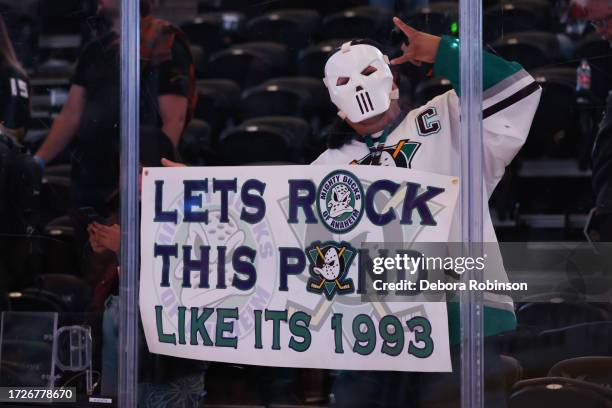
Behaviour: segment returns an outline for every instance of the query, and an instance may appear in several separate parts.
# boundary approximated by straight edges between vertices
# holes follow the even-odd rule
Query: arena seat
[[[574,303],[564,302],[560,303],[546,302],[535,302],[531,303],[527,303],[519,307],[517,311],[517,320],[519,324],[531,326],[540,330],[545,330],[565,327],[576,324],[593,322],[606,321],[610,320],[611,316],[607,311],[595,305],[587,303]]]
[[[505,374],[504,377],[505,388],[509,390],[519,381],[523,378],[523,368],[518,360],[510,356],[504,355],[500,355],[500,361],[503,367],[504,368],[500,371]]]
[[[89,0],[41,0],[37,2],[37,11],[38,15],[43,17],[58,16],[64,16],[68,15],[76,17],[83,17],[88,10],[88,8],[96,4]]]
[[[67,78],[71,77],[73,75],[75,66],[73,62],[65,59],[59,59],[51,58],[38,65],[36,71],[36,75],[42,77]]]
[[[56,312],[60,313],[66,311],[66,310],[60,298],[52,293],[35,289],[26,289],[22,291],[9,293],[9,298],[11,311],[16,312]]]
[[[36,43],[37,60],[43,60],[53,57],[65,58],[71,61],[76,60],[80,50],[88,36],[90,30],[86,28],[84,22],[96,12],[95,2],[88,0],[84,1],[76,0],[39,0],[35,9],[36,23],[32,37]]]
[[[299,50],[309,45],[312,41],[312,36],[318,27],[320,20],[320,16],[315,10],[307,9],[286,9],[284,10],[277,10],[254,18],[247,23],[245,37],[252,41],[279,41],[286,45],[292,55],[296,55]]]
[[[191,45],[190,48],[196,75],[197,78],[201,78],[206,70],[205,65],[206,67],[206,57],[204,51],[202,47],[198,45]]]
[[[10,303],[9,299],[8,294],[4,292],[0,292],[0,312],[9,311],[10,311]]]
[[[179,145],[179,150],[181,161],[188,165],[193,166],[209,165],[214,163],[214,158],[213,143],[210,126],[205,121],[197,119],[192,119],[182,135]]]
[[[198,13],[208,13],[221,11],[242,10],[247,10],[251,6],[253,6],[253,2],[249,0],[199,0],[198,3]]]
[[[608,302],[612,293],[612,276],[605,273],[586,276],[578,271],[574,271],[573,276],[567,276],[567,282],[559,283],[556,289],[560,291],[567,292],[576,291],[582,294],[592,302],[612,313],[612,303]],[[588,256],[593,256],[589,249]]]
[[[68,96],[68,90],[63,88],[47,88],[44,93],[32,92],[31,97],[31,109],[37,111],[44,112],[50,115],[60,112]]]
[[[273,77],[286,74],[288,70],[288,55],[286,47],[282,44],[261,42],[263,43],[249,43],[233,46],[228,49],[216,52],[209,58],[209,71],[207,76],[210,78],[223,78],[233,80],[237,82],[243,87],[253,86]]]
[[[311,98],[318,104],[325,104],[332,105],[329,99],[329,95],[321,77],[297,76],[291,76],[289,77],[279,77],[273,78],[265,82],[265,84],[274,85],[280,85],[293,87],[309,93]]]
[[[576,49],[576,56],[580,58],[585,58],[600,57],[606,55],[612,54],[609,43],[606,40],[602,39],[600,35],[595,32],[591,32],[591,33],[585,36],[578,41]]]
[[[597,385],[574,379],[558,377],[548,377],[520,381],[514,386],[510,397],[509,404],[509,408],[541,408],[543,404],[553,407],[568,407],[579,406],[582,408],[602,408],[609,407],[612,402],[612,391],[602,386]]]
[[[415,103],[420,106],[428,102],[435,97],[443,94],[448,91],[452,89],[452,85],[448,79],[439,77],[433,77],[420,82],[416,85],[415,94]]]
[[[286,69],[289,64],[289,56],[287,47],[283,43],[268,41],[255,41],[251,42],[244,42],[234,47],[237,48],[252,50],[260,53],[268,57],[272,63],[274,67],[277,67],[281,69]]]
[[[265,116],[246,120],[241,125],[246,127],[251,126],[267,126],[275,128],[280,131],[285,132],[289,137],[290,144],[294,150],[304,153],[308,149],[312,135],[310,126],[306,121],[298,117],[282,116]]]
[[[86,310],[90,303],[92,298],[92,288],[83,280],[77,277],[64,274],[42,274],[37,278],[36,289],[46,292],[52,293],[60,299],[68,311],[73,312],[82,312]]]
[[[572,288],[567,288],[561,291],[546,292],[534,294],[535,295],[524,296],[521,300],[527,303],[536,301],[557,303],[564,302],[583,302],[585,299],[585,295]]]
[[[330,52],[343,44],[347,40],[339,39],[333,39],[331,40],[324,41],[301,50],[298,55],[297,70],[298,75],[308,76],[316,78],[324,78],[324,67]]]
[[[591,383],[598,384],[608,387],[612,386],[612,356],[590,356],[588,357],[581,357],[564,360],[554,365],[548,373],[548,377],[559,377],[574,378]]]
[[[600,102],[595,102],[603,104],[607,96],[607,91],[612,88],[612,78],[608,75],[603,75],[600,73],[608,73],[612,72],[612,49],[608,41],[602,39],[599,34],[593,32],[578,41],[575,52],[577,64],[583,58],[587,59],[593,71],[591,89],[598,98]]]
[[[44,175],[47,176],[70,177],[71,171],[71,165],[63,164],[59,165],[54,165],[46,166],[44,170]]]
[[[389,38],[392,26],[392,12],[386,8],[371,6],[363,6],[345,10],[328,16],[323,19],[320,35],[321,39],[351,38],[369,38],[382,42]]]
[[[286,116],[307,117],[310,94],[302,90],[290,87],[280,84],[269,84],[265,83],[245,90],[242,95],[240,107],[240,118],[245,119],[255,117],[277,115]]]
[[[251,163],[269,161],[285,161],[298,162],[297,158],[298,154],[293,148],[290,135],[286,132],[279,129],[273,126],[263,125],[242,125],[225,130],[221,136],[219,144],[219,153],[225,165],[241,165]]]
[[[41,202],[46,204],[42,208],[41,220],[45,223],[66,213],[70,203],[70,178],[55,176],[46,176],[43,177],[40,195]]]
[[[544,0],[512,0],[498,3],[490,6],[484,11],[483,20],[483,37],[485,41],[492,41],[506,34],[537,30],[550,31],[550,3]]]
[[[309,120],[314,132],[318,131],[322,124],[327,123],[336,117],[337,108],[331,102],[329,98],[329,94],[321,78],[313,77],[307,77],[296,76],[292,77],[281,77],[270,79],[264,83],[268,85],[277,85],[289,87],[300,90],[309,94],[307,114],[310,116],[305,119]]]
[[[75,230],[73,220],[68,216],[61,216],[51,220],[45,225],[42,236],[39,240],[38,244],[42,255],[42,263],[41,272],[75,276],[79,275],[80,267],[79,249],[77,245]]]
[[[439,36],[442,35],[457,34],[458,27],[452,25],[458,23],[458,3],[444,1],[442,2],[435,2],[419,8],[406,16],[405,21],[407,24],[418,30]]]
[[[242,29],[245,19],[244,14],[236,12],[212,12],[198,15],[190,21],[182,23],[181,28],[186,34],[192,44],[201,46],[207,56],[234,43]]]
[[[24,67],[31,68],[34,64],[35,54],[38,47],[34,33],[38,30],[34,21],[32,14],[24,2],[16,2],[13,0],[2,0],[0,3],[0,13],[4,19],[7,30],[12,41],[20,45],[14,49],[18,59]]]
[[[243,115],[245,119],[259,116],[280,115],[288,115],[304,119],[308,124],[311,130],[309,139],[302,150],[302,159],[308,163],[315,159],[325,148],[325,139],[320,137],[322,127],[336,117],[336,108],[331,104],[327,90],[320,79],[307,77],[280,77],[266,81],[263,85],[246,91],[242,101]]]
[[[509,34],[503,36],[493,43],[492,46],[503,58],[520,63],[527,70],[543,67],[559,60],[561,53],[558,39],[556,35],[548,32],[531,31]]]
[[[519,240],[540,241],[584,241],[583,229],[587,218],[586,214],[592,206],[590,171],[580,171],[575,160],[541,160],[524,161],[519,171],[520,179],[516,184],[517,188],[518,204],[517,213]],[[532,174],[536,164],[544,174]],[[566,193],[572,190],[572,194]]]
[[[532,75],[542,88],[542,95],[527,139],[521,154],[526,158],[537,158],[545,155],[552,158],[557,157],[570,157],[576,154],[579,134],[576,117],[576,98],[575,89],[576,73],[574,69],[562,67],[555,67],[530,70]]]
[[[96,13],[96,3],[89,0],[39,0],[36,5],[36,13],[40,21],[42,33],[73,33],[80,34],[81,22],[88,17]]]
[[[280,0],[260,2],[254,2],[250,0],[200,0],[198,3],[198,13],[216,12],[224,10],[237,10],[255,16],[264,13],[279,9],[297,8],[298,9],[309,8],[313,6],[312,1],[306,0]],[[317,9],[321,14],[325,15],[337,12],[348,7],[364,6],[368,4],[369,0],[328,0],[317,4]]]
[[[588,356],[612,356],[612,344],[609,340],[612,335],[612,321],[583,323],[556,329],[542,331],[537,335],[528,336],[506,353],[518,359],[522,364],[526,378],[546,376],[550,369],[559,362],[567,359]]]
[[[227,125],[230,120],[235,114],[239,104],[241,91],[239,84],[234,81],[222,79],[197,80],[198,102],[194,114],[195,118],[206,121],[211,128],[211,135],[213,139],[213,144],[216,143],[221,132]]]

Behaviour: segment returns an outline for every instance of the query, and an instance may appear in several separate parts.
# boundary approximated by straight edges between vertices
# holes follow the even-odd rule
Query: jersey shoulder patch
[[[432,106],[426,108],[416,116],[415,121],[418,134],[423,137],[432,135],[440,132],[442,128],[440,119],[437,112],[436,108]]]

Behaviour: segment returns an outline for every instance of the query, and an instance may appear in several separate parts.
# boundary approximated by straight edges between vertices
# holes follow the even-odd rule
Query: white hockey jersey
[[[450,79],[454,89],[433,99],[421,107],[410,111],[400,123],[387,137],[384,149],[378,161],[380,165],[403,167],[458,177],[461,173],[460,128],[459,98],[455,90],[459,91],[459,48],[457,39],[444,36],[441,41],[434,67],[434,74]],[[512,160],[526,140],[541,94],[541,89],[535,81],[519,64],[506,61],[491,54],[483,53],[483,122],[484,182],[487,193],[484,199],[484,242],[498,242],[488,210],[488,199],[505,172],[505,168]],[[516,324],[512,302],[509,297],[485,292],[485,334],[489,335],[513,329]],[[327,149],[311,164],[371,164],[373,155],[360,137],[336,149]],[[451,340],[457,341],[459,325],[458,318],[458,304],[449,303],[449,319]],[[456,208],[455,221],[451,228],[451,242],[461,242],[460,209],[459,204]],[[486,269],[485,279],[495,279],[507,282],[507,277],[500,260],[501,267]]]

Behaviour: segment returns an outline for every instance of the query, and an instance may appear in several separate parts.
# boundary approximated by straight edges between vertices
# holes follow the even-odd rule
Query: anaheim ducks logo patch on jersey
[[[387,146],[382,150],[379,162],[379,165],[384,166],[392,166],[404,168],[411,168],[411,162],[421,143],[409,140],[410,139],[404,139],[392,146]],[[362,158],[357,160],[353,160],[350,164],[365,165],[371,165],[373,160],[373,155],[370,153]]]

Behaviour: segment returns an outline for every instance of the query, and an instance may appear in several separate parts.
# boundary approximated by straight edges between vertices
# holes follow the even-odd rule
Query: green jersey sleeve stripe
[[[487,89],[483,91],[483,101],[496,95],[508,88],[517,82],[531,75],[526,71],[522,69],[515,73],[495,84]]]
[[[459,38],[442,35],[434,65],[434,75],[446,78],[450,80],[457,94],[460,95],[459,53]],[[498,56],[485,52],[483,54],[483,92],[523,69],[520,64],[513,62],[509,62]]]
[[[518,102],[522,99],[525,98],[540,89],[540,87],[537,82],[534,81],[509,97],[483,110],[483,120],[506,108]]]

